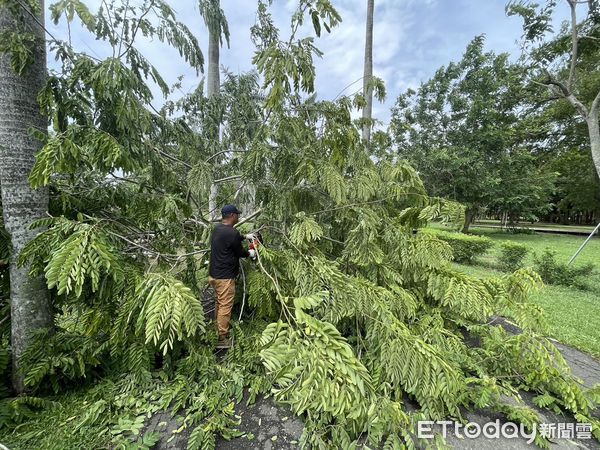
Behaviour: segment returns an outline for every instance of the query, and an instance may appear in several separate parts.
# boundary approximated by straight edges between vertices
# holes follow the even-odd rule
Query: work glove
[[[249,233],[244,236],[246,240],[251,241],[255,240],[256,239],[256,235],[253,233]]]
[[[257,259],[257,250],[253,249],[250,249],[249,251],[250,259],[254,261]]]

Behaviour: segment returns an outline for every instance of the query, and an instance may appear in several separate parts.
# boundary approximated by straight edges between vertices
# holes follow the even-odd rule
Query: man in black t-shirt
[[[243,237],[233,226],[238,223],[241,212],[233,205],[227,205],[222,208],[222,220],[214,229],[211,238],[211,250],[209,268],[209,283],[214,289],[216,293],[216,320],[219,337],[218,348],[227,348],[231,346],[231,340],[229,336],[229,325],[235,293],[235,279],[238,275],[239,269],[239,258],[254,257],[256,250],[247,250],[243,248],[242,243],[245,237],[250,239],[250,235]]]

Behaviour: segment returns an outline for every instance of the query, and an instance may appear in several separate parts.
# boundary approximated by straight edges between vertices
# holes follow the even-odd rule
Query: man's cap
[[[241,214],[241,210],[240,212],[235,205],[225,205],[221,210],[222,215],[224,216],[232,213]]]

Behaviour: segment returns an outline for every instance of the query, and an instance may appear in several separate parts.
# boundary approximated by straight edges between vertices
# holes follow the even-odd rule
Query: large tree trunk
[[[219,27],[209,26],[208,60],[207,83],[207,97],[210,98],[219,92],[220,88],[220,74],[219,70],[220,50],[220,42]]]
[[[4,223],[12,244],[12,251],[10,264],[11,334],[11,346],[13,362],[13,386],[18,393],[23,391],[23,376],[19,373],[21,355],[29,343],[31,331],[52,327],[52,319],[44,276],[28,277],[28,267],[18,267],[17,259],[24,246],[37,235],[37,231],[29,230],[29,225],[35,220],[46,216],[48,205],[48,193],[46,189],[33,190],[27,180],[34,162],[36,152],[41,148],[41,142],[28,135],[28,128],[33,127],[43,132],[47,132],[47,118],[42,116],[36,98],[45,81],[46,71],[45,36],[42,28],[29,13],[24,11],[17,18],[5,7],[0,7],[0,29],[34,34],[36,38],[31,63],[21,75],[12,71],[10,54],[0,55],[0,185]],[[40,14],[36,19],[43,24],[44,1],[38,0]]]
[[[598,113],[596,111],[592,111],[588,116],[587,121],[588,130],[590,139],[591,150],[592,156],[596,171],[600,178],[600,126]]]
[[[374,0],[367,0],[366,40],[365,41],[364,71],[363,82],[363,92],[366,102],[362,116],[368,123],[363,124],[362,133],[362,141],[368,146],[370,142],[371,131],[372,107],[373,95],[371,83],[373,72],[373,26]]]

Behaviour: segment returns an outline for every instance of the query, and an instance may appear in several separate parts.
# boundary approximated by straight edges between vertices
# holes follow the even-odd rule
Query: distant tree
[[[24,391],[23,376],[19,370],[21,357],[30,342],[32,332],[39,329],[53,327],[45,281],[42,275],[29,277],[29,266],[18,266],[17,260],[22,250],[40,231],[29,229],[31,223],[48,215],[48,188],[32,189],[27,178],[34,164],[36,154],[42,146],[41,137],[47,132],[48,120],[42,113],[36,99],[46,80],[46,54],[44,29],[44,0],[36,0],[28,3],[8,4],[4,2],[0,3],[0,180],[4,227],[9,236],[12,249],[10,261],[11,345],[13,364],[13,387],[18,392]]]
[[[572,113],[585,121],[587,128],[592,157],[596,171],[600,176],[600,126],[599,122],[600,102],[600,6],[596,0],[565,0],[570,9],[570,21],[556,35],[552,34],[552,20],[557,4],[557,0],[550,0],[541,6],[528,0],[513,0],[507,6],[507,14],[523,17],[523,45],[527,62],[530,68],[529,75],[532,81],[547,88],[547,101],[565,99],[571,106]],[[580,22],[577,15],[579,5],[586,5],[588,9],[587,16]]]
[[[582,215],[585,222],[591,221],[596,223],[600,218],[600,180],[594,168],[589,149],[582,150],[578,148],[572,148],[568,150],[560,152],[549,164],[550,169],[559,174],[556,184],[556,190],[553,196],[557,212],[569,217],[569,215]]]
[[[521,67],[510,62],[507,54],[496,55],[492,52],[484,52],[484,38],[480,35],[469,44],[461,61],[441,68],[416,91],[410,90],[399,96],[393,109],[390,129],[400,157],[405,158],[417,169],[431,195],[452,198],[467,205],[463,230],[467,231],[475,215],[485,207],[496,209],[509,209],[511,215],[532,214],[547,203],[544,194],[530,195],[531,191],[549,189],[546,178],[541,176],[534,160],[528,156],[522,147],[524,132],[521,115],[527,95],[523,82],[524,74]]]
[[[496,185],[496,190],[490,189],[490,197],[486,207],[488,213],[494,213],[502,219],[504,225],[511,225],[521,220],[537,221],[552,209],[552,205],[550,201],[550,196],[555,187],[557,173],[548,168],[544,167],[542,160],[528,148],[516,148],[510,155],[499,162],[498,172],[502,178],[502,182]]]
[[[255,109],[256,77],[229,77],[220,88],[227,120],[223,128],[223,147],[235,142],[249,149],[226,161],[225,168],[244,167],[243,177],[257,183],[257,200],[264,202],[264,211],[253,223],[266,237],[255,264],[246,264],[247,319],[235,324],[236,345],[227,361],[219,363],[211,350],[214,339],[197,298],[206,281],[207,224],[198,216],[190,181],[205,174],[204,192],[211,181],[210,143],[189,124],[205,118],[207,99],[200,89],[155,111],[149,82],[161,79],[152,66],[136,52],[127,32],[148,17],[143,28],[159,39],[165,35],[187,61],[198,69],[200,48],[164,0],[150,0],[141,7],[126,2],[92,14],[76,0],[61,1],[54,17],[75,18],[65,6],[77,4],[75,14],[89,24],[95,36],[117,47],[116,56],[98,60],[55,43],[62,71],[52,74],[39,97],[55,127],[37,159],[30,178],[35,185],[52,187],[52,216],[42,222],[48,226],[21,254],[38,274],[43,272],[57,302],[56,334],[38,337],[29,356],[26,383],[42,392],[48,385],[59,392],[97,376],[104,379],[76,391],[77,406],[70,421],[61,420],[61,433],[85,436],[86,447],[138,445],[115,435],[133,416],[143,420],[143,412],[166,410],[183,417],[190,434],[189,448],[213,447],[217,434],[231,436],[235,428],[234,402],[246,388],[254,396],[271,395],[306,420],[302,444],[308,448],[347,448],[365,443],[372,447],[414,447],[415,423],[418,418],[440,419],[483,407],[532,428],[542,419],[519,403],[518,389],[527,389],[596,428],[593,397],[581,387],[552,343],[536,332],[546,330],[541,311],[527,296],[540,285],[537,275],[527,268],[499,277],[480,278],[463,273],[451,264],[452,248],[430,233],[417,231],[434,218],[461,223],[463,207],[449,200],[429,197],[414,169],[403,161],[371,158],[361,140],[361,128],[351,116],[360,95],[328,101],[316,101],[314,57],[320,55],[312,35],[297,38],[306,16],[311,15],[316,35],[341,21],[330,0],[301,0],[291,20],[291,33],[282,40],[268,10],[269,0],[261,1],[253,34],[258,45],[254,60],[266,96]],[[512,319],[523,332],[511,336],[490,319],[499,315]],[[44,409],[25,424],[28,442],[44,437],[31,424],[47,413]],[[387,145],[384,134],[372,134],[377,151]],[[401,400],[410,396],[420,409],[407,411]],[[463,329],[481,345],[472,349]],[[111,24],[112,17],[126,18],[127,23]],[[25,406],[17,403],[19,420]],[[121,60],[121,42],[128,50]],[[228,110],[229,101],[242,107]]]
[[[578,222],[595,223],[600,219],[600,179],[596,171],[590,150],[589,134],[586,122],[576,115],[570,102],[566,99],[552,99],[544,94],[547,88],[538,86],[539,95],[531,101],[532,114],[530,122],[527,127],[542,170],[558,174],[554,191],[549,199],[552,209],[545,215],[545,219],[554,221],[559,220],[564,223],[574,220]],[[592,92],[588,90],[581,93],[583,102],[592,102]],[[579,74],[583,78],[588,78],[590,82],[597,76],[594,72]]]

